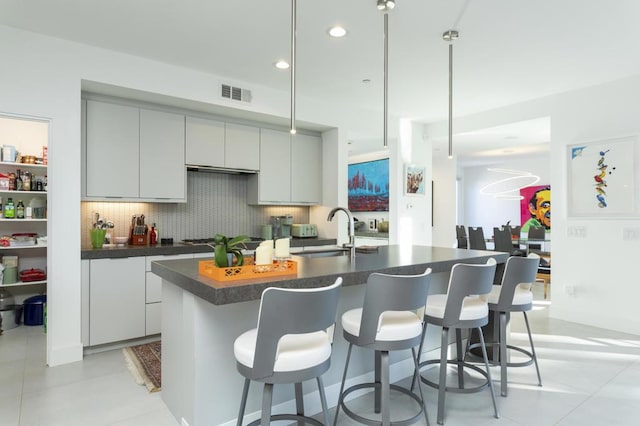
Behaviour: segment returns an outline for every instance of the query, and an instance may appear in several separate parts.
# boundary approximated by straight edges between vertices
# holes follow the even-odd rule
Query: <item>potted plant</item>
[[[236,257],[236,266],[242,266],[244,263],[244,257],[242,252],[242,248],[246,248],[245,243],[252,239],[246,235],[242,235],[229,239],[225,236],[221,234],[216,234],[214,237],[214,261],[216,267],[226,267],[233,266],[233,257]]]

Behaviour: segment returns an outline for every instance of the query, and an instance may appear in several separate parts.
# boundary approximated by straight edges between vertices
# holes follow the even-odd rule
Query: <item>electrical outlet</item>
[[[565,285],[565,291],[567,295],[571,296],[575,296],[575,286],[571,285]]]
[[[587,230],[585,226],[569,226],[567,229],[567,236],[570,238],[586,238],[587,234]]]
[[[623,240],[626,241],[640,240],[640,228],[623,228]]]

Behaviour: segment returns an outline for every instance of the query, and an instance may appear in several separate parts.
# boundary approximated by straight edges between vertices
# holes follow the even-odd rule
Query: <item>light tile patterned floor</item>
[[[640,337],[547,318],[549,305],[542,303],[530,315],[544,386],[537,387],[534,366],[509,370],[509,394],[507,398],[498,397],[501,419],[493,419],[488,392],[469,395],[448,394],[446,406],[446,424],[450,426],[465,425],[559,425],[563,426],[604,425],[636,425],[640,403]],[[121,349],[86,356],[84,361],[48,369],[44,364],[45,340],[40,327],[21,326],[0,336],[0,426],[107,425],[153,426],[178,424],[164,405],[160,393],[149,394],[144,387],[136,385],[126,368]],[[512,320],[512,342],[527,345],[526,336],[520,314]],[[431,423],[435,425],[437,392],[425,386]],[[368,395],[353,401],[353,408],[366,409],[369,405]],[[394,405],[394,415],[403,416],[407,411],[401,398]],[[338,425],[357,424],[341,413]],[[492,368],[498,394],[499,369]]]

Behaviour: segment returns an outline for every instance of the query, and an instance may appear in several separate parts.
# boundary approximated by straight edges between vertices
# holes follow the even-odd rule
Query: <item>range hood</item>
[[[204,172],[212,173],[235,174],[255,174],[259,172],[255,170],[229,168],[208,166],[196,165],[187,164],[186,167],[187,171]]]

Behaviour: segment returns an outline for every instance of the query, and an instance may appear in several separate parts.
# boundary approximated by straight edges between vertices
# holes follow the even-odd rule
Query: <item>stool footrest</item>
[[[296,421],[300,422],[301,421],[306,424],[312,424],[316,426],[324,426],[323,423],[313,418],[301,415],[289,414],[279,414],[275,415],[270,415],[270,421],[272,422],[286,420]],[[257,419],[246,426],[255,426],[260,425],[262,419]]]
[[[361,416],[350,410],[345,403],[345,397],[356,390],[380,387],[379,383],[370,382],[368,383],[363,383],[352,386],[343,391],[341,401],[341,407],[347,416],[360,423],[372,426],[376,426],[380,425],[380,419],[372,419]],[[423,409],[423,403],[419,396],[407,389],[398,385],[390,384],[390,390],[399,392],[409,396],[418,403],[420,408],[417,414],[410,418],[391,422],[391,426],[408,426],[418,421],[422,417]]]
[[[529,358],[525,361],[517,362],[507,362],[507,367],[522,367],[532,365],[534,362],[534,358],[532,352],[527,350],[523,348],[507,344],[507,349],[516,351],[521,353],[525,355]],[[465,356],[473,362],[477,362],[482,363],[484,362],[482,358],[470,352],[470,350],[481,346],[477,343],[469,346],[469,350]],[[497,361],[496,359],[489,358],[488,363],[494,366],[499,366],[500,362],[499,357]],[[486,348],[493,347],[499,347],[499,342],[491,342],[486,344]]]
[[[454,365],[456,366],[461,365],[478,373],[484,377],[484,382],[477,386],[468,388],[450,387],[449,386],[445,387],[445,391],[455,393],[475,393],[487,388],[490,384],[488,373],[477,366],[467,362],[461,362],[457,360],[447,360],[447,365]],[[439,389],[439,384],[428,379],[421,374],[420,375],[421,381],[432,388]],[[419,365],[420,368],[427,365],[436,364],[440,364],[440,360],[434,360],[423,361]]]

